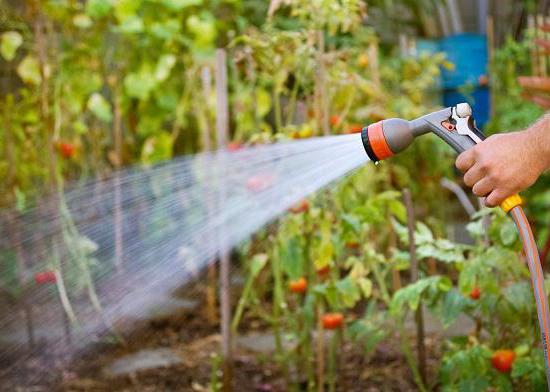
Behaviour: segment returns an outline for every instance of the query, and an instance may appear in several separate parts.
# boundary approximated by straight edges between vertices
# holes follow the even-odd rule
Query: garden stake
[[[223,228],[221,228],[218,237],[220,253],[220,305],[222,342],[223,392],[230,392],[233,390],[232,383],[232,368],[231,321],[231,308],[230,299],[231,291],[229,275],[230,273],[230,261],[228,251],[228,246]],[[222,148],[226,146],[229,132],[229,120],[227,70],[226,52],[222,49],[216,49],[216,95],[217,115],[216,119],[217,137],[218,148]],[[226,190],[223,188],[219,191],[220,202],[225,199]]]
[[[403,196],[407,214],[408,235],[409,245],[409,251],[411,267],[411,282],[413,283],[417,281],[419,277],[419,273],[418,262],[416,253],[415,234],[415,222],[414,209],[411,194],[408,188],[403,191]],[[424,322],[422,306],[420,304],[415,313],[415,321],[417,329],[417,352],[420,376],[424,384],[427,384],[426,355],[424,332]]]
[[[364,128],[361,133],[361,139],[365,150],[370,159],[376,163],[404,150],[412,143],[415,137],[432,132],[442,139],[459,153],[471,148],[485,139],[484,135],[477,129],[470,105],[466,103],[461,103],[426,115],[411,121],[400,119],[388,119],[370,125]],[[506,199],[500,206],[505,212],[510,214],[518,229],[526,256],[537,306],[537,311],[546,366],[546,374],[548,386],[550,387],[549,354],[550,313],[548,307],[548,301],[544,286],[544,277],[537,248],[531,228],[521,206],[523,201],[520,196],[516,194]]]
[[[201,70],[201,81],[204,104],[197,108],[197,112],[201,113],[202,125],[201,139],[204,151],[211,152],[212,149],[210,125],[208,115],[208,108],[207,104],[211,94],[211,76],[210,67],[204,66]],[[217,267],[216,262],[212,261],[208,263],[207,272],[206,303],[206,316],[211,325],[217,323],[216,300],[217,272]],[[208,200],[206,208],[207,208],[208,222],[211,222],[214,208],[212,201]]]

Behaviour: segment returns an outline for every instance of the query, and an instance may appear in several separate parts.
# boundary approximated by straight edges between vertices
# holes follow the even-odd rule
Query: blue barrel
[[[441,51],[445,53],[448,60],[455,66],[453,70],[443,69],[442,73],[443,85],[444,89],[454,89],[469,84],[477,87],[480,76],[487,75],[488,61],[487,41],[485,36],[473,34],[460,34],[441,39],[440,44]]]
[[[445,53],[448,60],[455,65],[453,70],[442,69],[443,100],[445,106],[451,106],[463,102],[469,102],[473,108],[478,127],[482,127],[489,121],[490,115],[490,96],[489,89],[485,86],[480,85],[480,77],[488,75],[488,59],[487,40],[485,36],[474,34],[459,34],[441,39],[439,43],[440,50]],[[460,88],[465,86],[469,86],[470,93],[466,96],[461,93]]]

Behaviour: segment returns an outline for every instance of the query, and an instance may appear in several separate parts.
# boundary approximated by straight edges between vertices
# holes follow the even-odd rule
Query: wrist
[[[539,168],[541,173],[550,168],[550,116],[546,116],[530,127],[525,132],[527,138],[527,142],[530,147],[531,153],[531,157]]]

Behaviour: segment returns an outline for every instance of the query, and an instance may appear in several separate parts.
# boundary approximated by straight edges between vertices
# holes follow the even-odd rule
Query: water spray
[[[388,158],[404,150],[413,142],[416,137],[432,132],[449,144],[456,152],[461,153],[481,142],[486,138],[476,126],[470,105],[466,103],[462,103],[453,107],[449,107],[426,115],[411,121],[400,119],[390,119],[381,121],[364,128],[361,134],[362,143],[369,158],[375,163]],[[550,314],[548,306],[548,301],[544,286],[544,277],[537,248],[531,228],[522,208],[522,199],[518,194],[510,196],[499,205],[505,212],[511,215],[518,229],[526,256],[535,298],[545,360],[547,382],[550,390],[549,348]]]

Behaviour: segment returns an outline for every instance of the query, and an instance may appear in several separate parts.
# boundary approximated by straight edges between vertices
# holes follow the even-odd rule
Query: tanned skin
[[[507,197],[520,192],[535,183],[541,174],[550,167],[550,116],[548,113],[524,131],[492,135],[484,141],[459,155],[456,161],[456,167],[464,173],[464,181],[467,186],[472,187],[473,193],[480,197],[486,197],[485,204],[489,207],[499,206]]]

